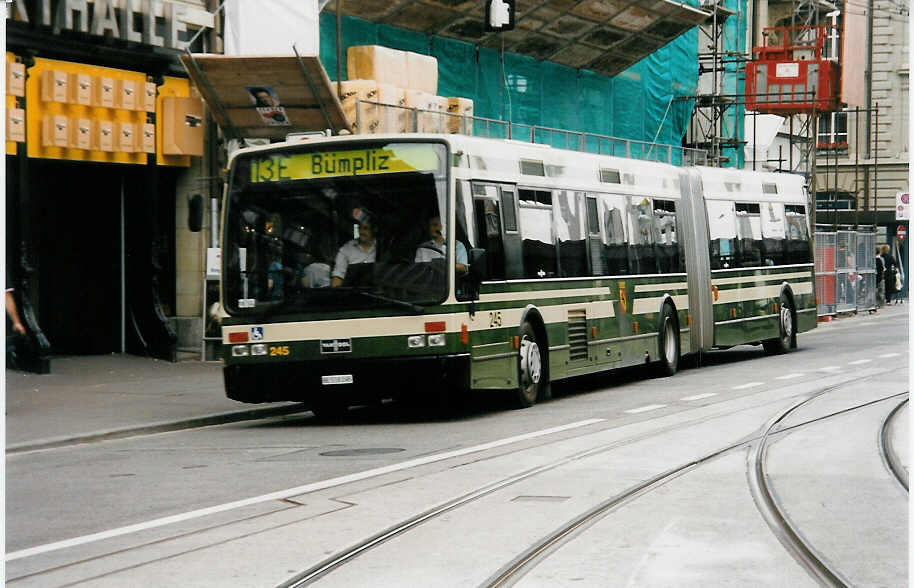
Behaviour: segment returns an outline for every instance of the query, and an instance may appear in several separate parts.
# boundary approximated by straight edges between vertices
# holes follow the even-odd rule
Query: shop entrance
[[[33,238],[38,260],[37,291],[39,321],[56,354],[100,354],[121,352],[130,334],[130,323],[125,321],[125,304],[122,295],[122,252],[126,254],[126,264],[132,256],[122,245],[122,216],[121,193],[124,188],[124,218],[131,216],[131,208],[142,205],[142,170],[128,166],[39,160],[31,160],[30,165]]]

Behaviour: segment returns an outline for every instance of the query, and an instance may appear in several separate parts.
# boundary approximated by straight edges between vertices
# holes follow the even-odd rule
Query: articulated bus
[[[319,138],[241,150],[231,158],[223,210],[222,329],[225,386],[228,397],[242,402],[303,401],[319,416],[338,416],[349,406],[394,395],[415,394],[436,402],[478,390],[505,391],[519,408],[550,398],[550,382],[648,362],[660,376],[676,373],[682,355],[745,344],[762,344],[767,352],[784,353],[796,346],[796,335],[817,326],[808,193],[801,177],[790,174],[689,167],[571,151],[522,142],[455,135],[400,134]]]

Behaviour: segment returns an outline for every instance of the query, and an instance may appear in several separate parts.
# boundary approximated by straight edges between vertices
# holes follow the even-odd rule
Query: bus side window
[[[588,251],[591,264],[591,275],[596,276],[607,275],[606,265],[604,261],[602,253],[599,216],[597,199],[592,195],[586,195],[585,202],[587,225],[587,233]]]
[[[762,265],[762,235],[761,230],[760,207],[758,203],[735,203],[735,210],[737,225],[737,238],[740,267],[757,267]]]
[[[711,269],[729,269],[735,267],[734,252],[734,244],[736,239],[734,206],[732,202],[727,201],[707,200],[706,204],[708,217],[710,260]]]
[[[659,267],[661,273],[680,273],[685,272],[682,244],[679,239],[675,203],[674,201],[660,200],[654,200],[653,208],[654,236],[655,250]]]
[[[600,224],[602,231],[602,259],[604,271],[604,275],[626,275],[630,273],[628,257],[628,240],[626,236],[624,219],[625,211],[625,197],[600,193],[599,197],[600,211]]]
[[[486,249],[487,271],[487,280],[500,280],[505,278],[505,272],[504,248],[502,243],[501,224],[498,202],[494,199],[484,198],[478,198],[474,200],[477,241],[477,246]]]
[[[658,273],[656,258],[653,245],[653,219],[651,198],[635,196],[630,198],[628,209],[629,225],[631,237],[629,244],[629,262],[631,273],[636,274],[653,274]]]
[[[763,265],[780,265],[785,263],[786,231],[784,205],[780,203],[762,203],[760,215],[761,223]]]
[[[517,191],[519,196],[519,222],[522,241],[523,277],[528,278],[540,278],[555,277],[557,273],[557,261],[556,248],[553,230],[553,218],[552,193],[544,190],[532,190],[522,189]]]
[[[785,205],[785,210],[787,234],[786,263],[793,264],[808,263],[812,261],[810,248],[808,223],[804,205]]]
[[[557,204],[556,208],[555,229],[558,246],[558,256],[559,276],[564,277],[581,277],[590,275],[587,260],[587,252],[585,238],[584,218],[581,210],[583,193],[567,191],[558,191],[555,193]]]

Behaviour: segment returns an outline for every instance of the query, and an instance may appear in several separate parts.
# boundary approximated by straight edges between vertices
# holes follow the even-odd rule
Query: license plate
[[[343,374],[339,375],[328,375],[322,376],[322,384],[326,385],[347,384],[352,384],[354,380],[353,375],[349,374]]]

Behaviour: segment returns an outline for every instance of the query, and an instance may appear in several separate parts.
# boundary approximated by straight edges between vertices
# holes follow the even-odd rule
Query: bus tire
[[[544,364],[545,357],[540,349],[543,342],[538,340],[534,328],[528,321],[524,321],[520,330],[520,339],[518,353],[518,386],[515,396],[515,407],[520,408],[526,408],[535,404],[537,400],[545,395],[548,388],[548,376]]]
[[[763,341],[763,347],[766,352],[773,355],[787,353],[794,346],[795,328],[794,314],[792,304],[788,296],[783,291],[780,295],[779,307],[780,309],[778,321],[779,336],[774,338]]]
[[[664,304],[661,314],[658,342],[658,353],[659,361],[656,369],[657,375],[664,377],[673,376],[678,370],[681,352],[679,332],[677,319],[671,304]]]

